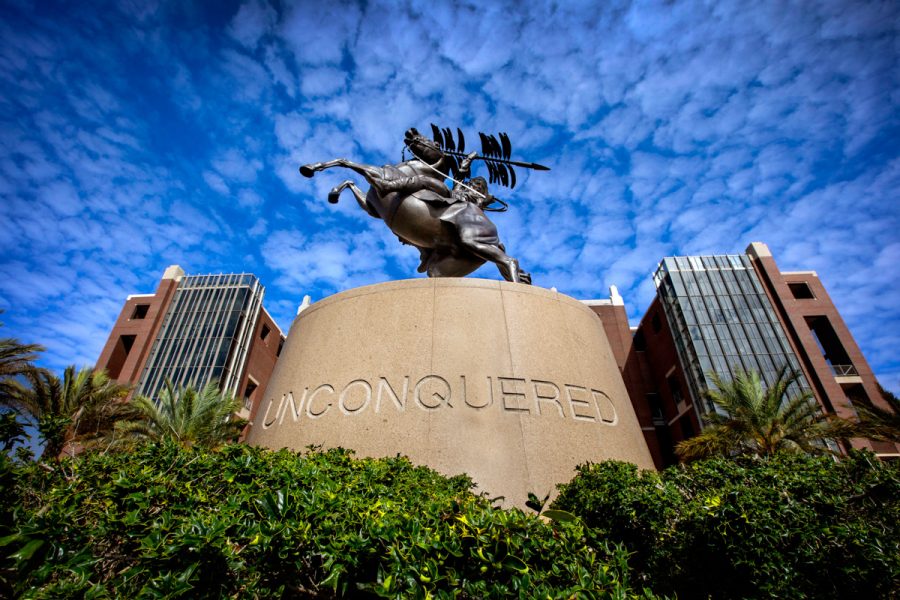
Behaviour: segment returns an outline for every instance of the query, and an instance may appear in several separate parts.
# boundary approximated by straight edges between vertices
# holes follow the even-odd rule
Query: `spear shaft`
[[[475,155],[472,160],[481,160],[493,162],[497,162],[530,169],[544,171],[550,171],[549,167],[533,162],[529,163],[496,157],[491,157],[480,155]],[[445,154],[454,156],[460,158],[466,158],[468,155],[458,151],[444,150],[441,151]]]

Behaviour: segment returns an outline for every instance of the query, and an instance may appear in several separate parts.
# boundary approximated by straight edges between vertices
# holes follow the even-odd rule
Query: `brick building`
[[[168,378],[175,386],[190,385],[200,389],[210,381],[216,381],[221,388],[245,399],[240,416],[252,420],[284,341],[281,330],[262,305],[265,290],[256,277],[249,274],[228,274],[189,276],[178,266],[170,266],[165,272],[155,293],[128,296],[97,363],[97,367],[106,369],[112,379],[135,386],[135,393],[155,397]]]
[[[624,303],[615,291],[610,300],[585,301],[602,321],[655,462],[659,466],[675,463],[674,444],[700,432],[704,414],[712,409],[702,395],[709,386],[707,374],[715,373],[727,380],[738,370],[757,370],[766,383],[771,384],[780,368],[786,364],[802,373],[799,385],[812,391],[824,412],[847,418],[855,417],[854,404],[863,403],[886,407],[872,371],[815,272],[780,272],[766,244],[752,243],[744,255],[665,257],[653,277],[658,294],[635,329],[629,329]],[[853,439],[852,446],[868,448],[883,456],[899,456],[895,444]]]

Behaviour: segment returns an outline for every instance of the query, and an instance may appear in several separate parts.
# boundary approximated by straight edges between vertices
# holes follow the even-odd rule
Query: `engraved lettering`
[[[368,381],[360,379],[349,382],[342,391],[339,398],[339,404],[341,411],[345,414],[352,414],[362,410],[368,405],[371,400],[372,394],[372,388]],[[360,405],[354,408],[348,405],[346,401],[350,391],[354,386],[361,387],[365,390],[364,401]]]
[[[446,403],[448,407],[453,407],[450,403],[451,393],[451,386],[444,378],[436,375],[428,375],[419,380],[414,389],[414,396],[418,404],[424,408],[429,409],[437,409],[442,403]],[[444,389],[445,393],[443,394],[438,391],[432,391],[430,395],[427,399],[434,403],[428,403],[423,399],[421,394],[422,388],[426,386],[429,381],[439,382],[436,386]]]
[[[402,381],[379,375],[377,386],[366,378],[356,378],[339,389],[327,383],[304,388],[301,394],[295,397],[292,391],[283,394],[279,402],[271,395],[261,420],[261,428],[266,429],[283,424],[289,410],[293,423],[299,422],[304,412],[311,419],[319,418],[336,405],[342,415],[355,415],[363,413],[374,402],[374,411],[379,413],[390,404],[399,413],[405,412],[411,391],[416,405],[422,410],[435,410],[444,405],[452,409],[453,386],[448,379],[436,374],[423,375],[413,386],[410,376],[403,376]],[[540,415],[556,413],[563,419],[569,418],[611,426],[618,425],[619,418],[616,404],[608,393],[593,387],[558,383],[548,380],[501,376],[485,376],[486,389],[480,385],[469,386],[472,380],[466,375],[459,375],[458,394],[463,408],[482,410],[494,405],[497,394],[502,412]]]
[[[482,404],[472,404],[469,400],[466,377],[463,375],[460,376],[461,382],[461,387],[464,403],[470,407],[477,409],[482,409],[491,405],[493,400],[493,395],[490,389],[491,387],[491,378],[487,376],[487,381],[489,393],[486,401]]]
[[[544,380],[531,380],[536,401],[537,414],[542,414],[541,402],[550,403],[558,410],[560,417],[565,418],[565,413],[560,400],[560,390],[558,386],[552,382]],[[544,387],[543,393],[539,388]]]
[[[283,394],[282,397],[276,417],[278,421],[279,425],[283,422],[283,416],[286,409],[286,402],[287,394]]]
[[[385,377],[379,377],[378,389],[376,397],[375,412],[380,412],[382,395],[382,391],[386,391],[390,395],[400,412],[405,411],[405,405],[407,400],[409,384],[409,376],[404,376],[402,393],[399,397]]]
[[[305,388],[302,396],[299,405],[295,405],[293,394],[289,391],[287,395],[287,402],[282,401],[284,405],[278,422],[279,426],[283,423],[285,414],[288,412],[288,406],[291,406],[291,415],[294,422],[298,420],[308,393],[308,388]]]
[[[610,426],[616,425],[618,421],[618,416],[614,404],[609,396],[605,393],[599,390],[591,389],[592,396],[597,406],[600,416],[601,422]]]
[[[309,418],[314,419],[319,417],[329,410],[332,405],[332,401],[329,400],[323,409],[317,412],[313,411],[313,402],[318,393],[323,390],[327,390],[333,394],[334,394],[335,390],[330,384],[322,384],[315,389],[309,397],[306,411]]]
[[[518,411],[529,412],[529,407],[521,405],[521,401],[517,400],[515,405],[510,405],[507,398],[517,398],[526,399],[525,393],[518,391],[517,383],[523,383],[527,380],[521,378],[497,377],[500,387],[501,401],[504,409],[510,411]],[[513,384],[513,389],[509,390],[505,385],[508,381]]]
[[[567,384],[563,384],[566,390],[566,394],[572,413],[573,419],[585,421],[596,421],[593,414],[589,415],[577,412],[576,404],[590,407],[591,403],[586,399],[581,399],[573,397],[572,392],[576,390],[587,393],[587,388]]]
[[[275,415],[271,421],[267,421],[270,409],[274,403],[274,398],[271,398],[269,403],[264,414],[263,421],[262,429],[267,429],[274,424],[278,417],[278,413],[280,412],[281,406],[284,402],[284,396],[283,396]]]

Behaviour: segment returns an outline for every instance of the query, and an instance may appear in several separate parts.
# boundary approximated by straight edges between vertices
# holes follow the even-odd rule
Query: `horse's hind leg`
[[[516,283],[521,283],[519,264],[517,260],[507,256],[506,260],[494,261],[503,277],[508,281]]]
[[[530,276],[526,274],[525,278],[522,277],[518,261],[508,255],[498,246],[480,242],[467,232],[464,229],[461,233],[460,240],[463,246],[470,252],[486,261],[490,261],[497,265],[498,269],[505,280],[516,283],[530,283]]]

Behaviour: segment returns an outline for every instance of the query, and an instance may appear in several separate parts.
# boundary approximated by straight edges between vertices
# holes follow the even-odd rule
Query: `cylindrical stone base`
[[[273,448],[302,449],[309,445],[351,448],[361,456],[383,457],[401,454],[448,475],[467,472],[490,497],[504,496],[504,505],[523,507],[530,491],[542,497],[573,477],[576,464],[612,458],[633,462],[646,469],[654,466],[599,319],[590,309],[570,297],[538,287],[487,280],[450,278],[403,280],[348,290],[313,304],[295,319],[248,436],[248,442]]]

